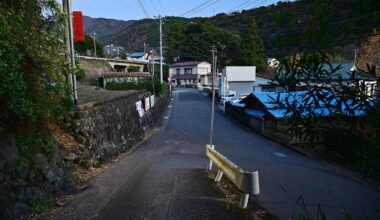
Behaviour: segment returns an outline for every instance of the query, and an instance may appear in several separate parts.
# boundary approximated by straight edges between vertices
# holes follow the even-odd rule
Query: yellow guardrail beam
[[[250,172],[245,171],[227,158],[215,150],[213,145],[206,145],[206,154],[210,160],[209,170],[213,169],[212,168],[212,164],[214,164],[219,168],[217,175],[215,179],[216,183],[220,181],[223,175],[224,175],[233,182],[235,186],[239,189],[244,192],[241,202],[240,207],[242,208],[246,208],[248,203],[249,195],[256,195],[260,193],[258,171]]]

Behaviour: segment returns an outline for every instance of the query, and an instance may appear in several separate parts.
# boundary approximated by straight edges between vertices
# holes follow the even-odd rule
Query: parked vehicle
[[[227,91],[225,95],[226,96],[221,97],[220,102],[221,105],[225,105],[223,104],[228,101],[234,97],[236,97],[236,92],[234,91]]]
[[[232,103],[239,102],[248,96],[249,95],[240,95],[233,97],[228,101]]]

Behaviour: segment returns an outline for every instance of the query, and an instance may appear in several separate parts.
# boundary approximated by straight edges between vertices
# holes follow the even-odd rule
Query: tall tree
[[[77,52],[82,55],[86,55],[86,51],[88,50],[92,51],[93,54],[94,52],[94,45],[93,38],[87,34],[85,35],[85,39],[84,41],[76,42],[75,43],[74,47]],[[103,46],[97,39],[96,42],[96,46],[97,56],[99,57],[103,57]]]
[[[252,66],[256,66],[258,72],[264,71],[267,65],[266,58],[263,41],[259,36],[258,28],[255,19],[251,19],[246,22],[245,28],[241,36],[238,52],[235,59],[235,64],[237,65]]]
[[[367,63],[371,66],[375,66],[380,64],[380,29],[375,29],[373,35],[370,36],[366,42],[362,45],[356,65],[359,69],[366,70],[367,68]],[[380,77],[380,70],[379,67],[376,71],[377,77]]]
[[[184,26],[183,22],[178,21],[171,25],[171,26],[167,35],[166,42],[167,47],[165,53],[164,52],[166,62],[169,63],[173,63],[175,57],[181,56],[180,55],[180,50],[185,36],[184,33]]]
[[[211,62],[211,46],[217,46],[219,58],[218,62],[220,68],[231,63],[235,53],[239,40],[238,36],[215,26],[211,22],[206,19],[204,19],[197,22],[192,22],[186,25],[179,23],[173,25],[169,33],[166,45],[168,46],[166,54],[169,63],[173,61],[173,58],[182,61],[203,60]]]

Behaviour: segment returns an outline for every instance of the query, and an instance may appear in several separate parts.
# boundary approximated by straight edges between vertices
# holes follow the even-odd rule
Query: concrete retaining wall
[[[153,127],[160,118],[170,99],[169,95],[159,98],[154,107],[147,111],[143,117],[139,116],[135,103],[151,95],[149,91],[136,91],[136,92],[100,103],[90,103],[79,106],[77,110],[72,114],[70,120],[71,128],[77,136],[76,138],[80,140],[91,152],[93,161],[101,163],[108,161],[129,149],[142,140],[145,136]]]

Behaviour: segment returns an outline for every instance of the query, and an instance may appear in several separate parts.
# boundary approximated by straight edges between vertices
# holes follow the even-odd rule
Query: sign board
[[[151,98],[147,97],[143,100],[145,101],[144,105],[145,109],[145,111],[148,111],[150,108],[150,99]]]
[[[138,101],[134,104],[136,105],[136,109],[138,112],[140,117],[143,117],[145,112],[144,113],[144,109],[143,106],[142,101]]]
[[[156,96],[152,95],[150,97],[150,105],[152,109],[155,105],[155,97]]]
[[[77,41],[84,41],[85,35],[84,37],[83,19],[82,12],[80,11],[73,11],[73,24],[74,40]]]

